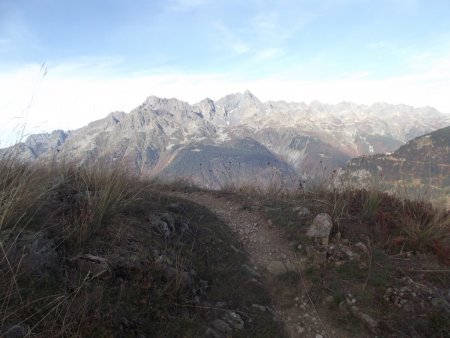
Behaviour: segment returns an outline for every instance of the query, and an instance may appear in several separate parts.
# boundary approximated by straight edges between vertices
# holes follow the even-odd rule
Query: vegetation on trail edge
[[[303,267],[299,275],[289,272],[280,280],[279,291],[288,303],[300,294],[304,293],[301,281],[306,285],[307,295],[314,303],[323,320],[332,321],[336,327],[345,329],[349,336],[423,337],[448,337],[450,332],[450,213],[424,201],[401,200],[377,190],[351,189],[340,191],[318,188],[307,191],[274,195],[245,189],[240,191],[220,193],[241,204],[243,209],[262,213],[276,226],[283,229],[286,240],[291,245]],[[333,222],[328,246],[319,245],[306,234],[316,215],[328,212]],[[370,330],[367,318],[377,319],[378,324],[375,330]],[[355,305],[357,312],[350,310]]]

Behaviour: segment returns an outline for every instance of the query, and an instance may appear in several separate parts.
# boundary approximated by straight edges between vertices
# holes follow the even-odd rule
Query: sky
[[[378,102],[401,103],[417,106],[432,106],[444,113],[450,113],[450,0],[245,0],[0,0],[0,141],[2,146],[24,134],[62,129],[75,129],[117,110],[128,112],[143,102],[147,96],[174,97],[193,103],[209,97],[215,100],[227,94],[249,90],[261,100],[276,100],[335,103],[346,101],[367,104]]]

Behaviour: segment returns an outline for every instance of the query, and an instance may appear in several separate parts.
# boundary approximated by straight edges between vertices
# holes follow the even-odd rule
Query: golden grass
[[[32,327],[23,327],[30,332],[37,330],[42,332],[42,325],[49,325],[49,318],[58,318],[62,321],[54,324],[57,328],[45,327],[47,331],[60,335],[71,325],[69,322],[83,313],[74,313],[73,300],[79,297],[81,290],[89,281],[82,279],[71,293],[56,290],[45,297],[39,296],[24,296],[24,292],[30,292],[30,280],[26,274],[24,262],[33,244],[33,240],[25,245],[19,242],[20,236],[52,231],[52,237],[60,240],[57,245],[66,247],[73,256],[92,235],[96,233],[126,207],[138,198],[142,185],[135,179],[128,177],[124,168],[120,166],[112,167],[99,163],[93,166],[78,167],[63,164],[33,165],[19,162],[13,151],[0,157],[0,332],[6,333],[11,323],[20,324],[25,320],[34,323]]]

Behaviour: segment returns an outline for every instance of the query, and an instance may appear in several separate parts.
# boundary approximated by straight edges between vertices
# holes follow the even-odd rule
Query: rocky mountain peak
[[[215,117],[216,109],[214,101],[209,98],[205,98],[205,99],[201,101],[194,105],[194,106],[198,111],[198,113],[202,115],[201,116],[209,119],[213,119]]]
[[[145,102],[131,112],[132,115],[135,115],[140,124],[146,125],[154,121],[159,121],[160,124],[163,120],[167,122],[172,121],[178,123],[182,123],[182,121],[197,119],[198,115],[193,111],[193,107],[186,102],[173,98],[168,99],[166,98],[161,98],[154,96],[149,96],[145,101]]]
[[[257,106],[261,105],[261,101],[255,96],[247,90],[243,93],[236,93],[228,95],[217,101],[216,105],[224,108],[224,110],[228,112],[234,109],[250,107],[251,106]]]
[[[142,104],[143,108],[147,108],[148,110],[171,111],[176,111],[185,110],[190,105],[188,103],[174,98],[166,99],[168,98],[161,98],[154,96],[149,96],[145,101],[143,105]]]
[[[245,90],[242,96],[249,99],[250,100],[255,100],[259,102],[260,102],[249,90]]]
[[[245,120],[250,119],[256,116],[261,116],[265,111],[264,106],[259,99],[247,90],[243,93],[237,93],[228,95],[222,98],[216,102],[216,108],[219,113],[220,111],[220,116],[224,118],[228,123],[235,124],[240,124]]]
[[[162,99],[156,96],[152,95],[148,97],[147,98],[142,105],[144,105],[148,107],[153,107],[159,105],[162,100]]]

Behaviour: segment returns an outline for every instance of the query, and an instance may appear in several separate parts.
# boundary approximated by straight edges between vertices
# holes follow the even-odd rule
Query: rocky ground
[[[344,337],[348,335],[331,326],[328,322],[323,321],[314,305],[309,298],[306,288],[287,304],[282,297],[278,297],[279,287],[277,286],[279,278],[289,278],[291,272],[295,278],[302,275],[305,264],[305,258],[293,251],[289,244],[286,240],[282,230],[274,226],[272,222],[257,212],[249,210],[243,210],[240,204],[224,197],[218,197],[210,193],[202,192],[198,193],[191,193],[185,198],[205,206],[220,217],[232,230],[238,237],[243,244],[243,248],[248,252],[250,259],[250,265],[243,265],[243,268],[251,272],[259,282],[264,284],[270,292],[274,307],[274,318],[282,321],[286,326],[289,337],[303,336],[308,337]],[[254,307],[263,311],[268,310],[259,304],[253,304]],[[303,283],[300,276],[299,283]]]
[[[340,220],[340,229],[336,229],[336,219],[323,211],[329,209],[316,200],[292,200],[267,198],[229,193],[192,192],[178,195],[204,206],[219,216],[236,234],[250,258],[250,265],[244,265],[268,290],[275,312],[273,317],[282,321],[289,337],[423,337],[428,336],[445,337],[449,332],[447,321],[450,317],[450,291],[448,287],[450,272],[447,265],[438,262],[435,256],[406,250],[400,254],[393,254],[374,241],[365,233],[353,225],[353,235],[348,234],[349,229],[345,219]],[[255,308],[265,309],[254,303]]]

